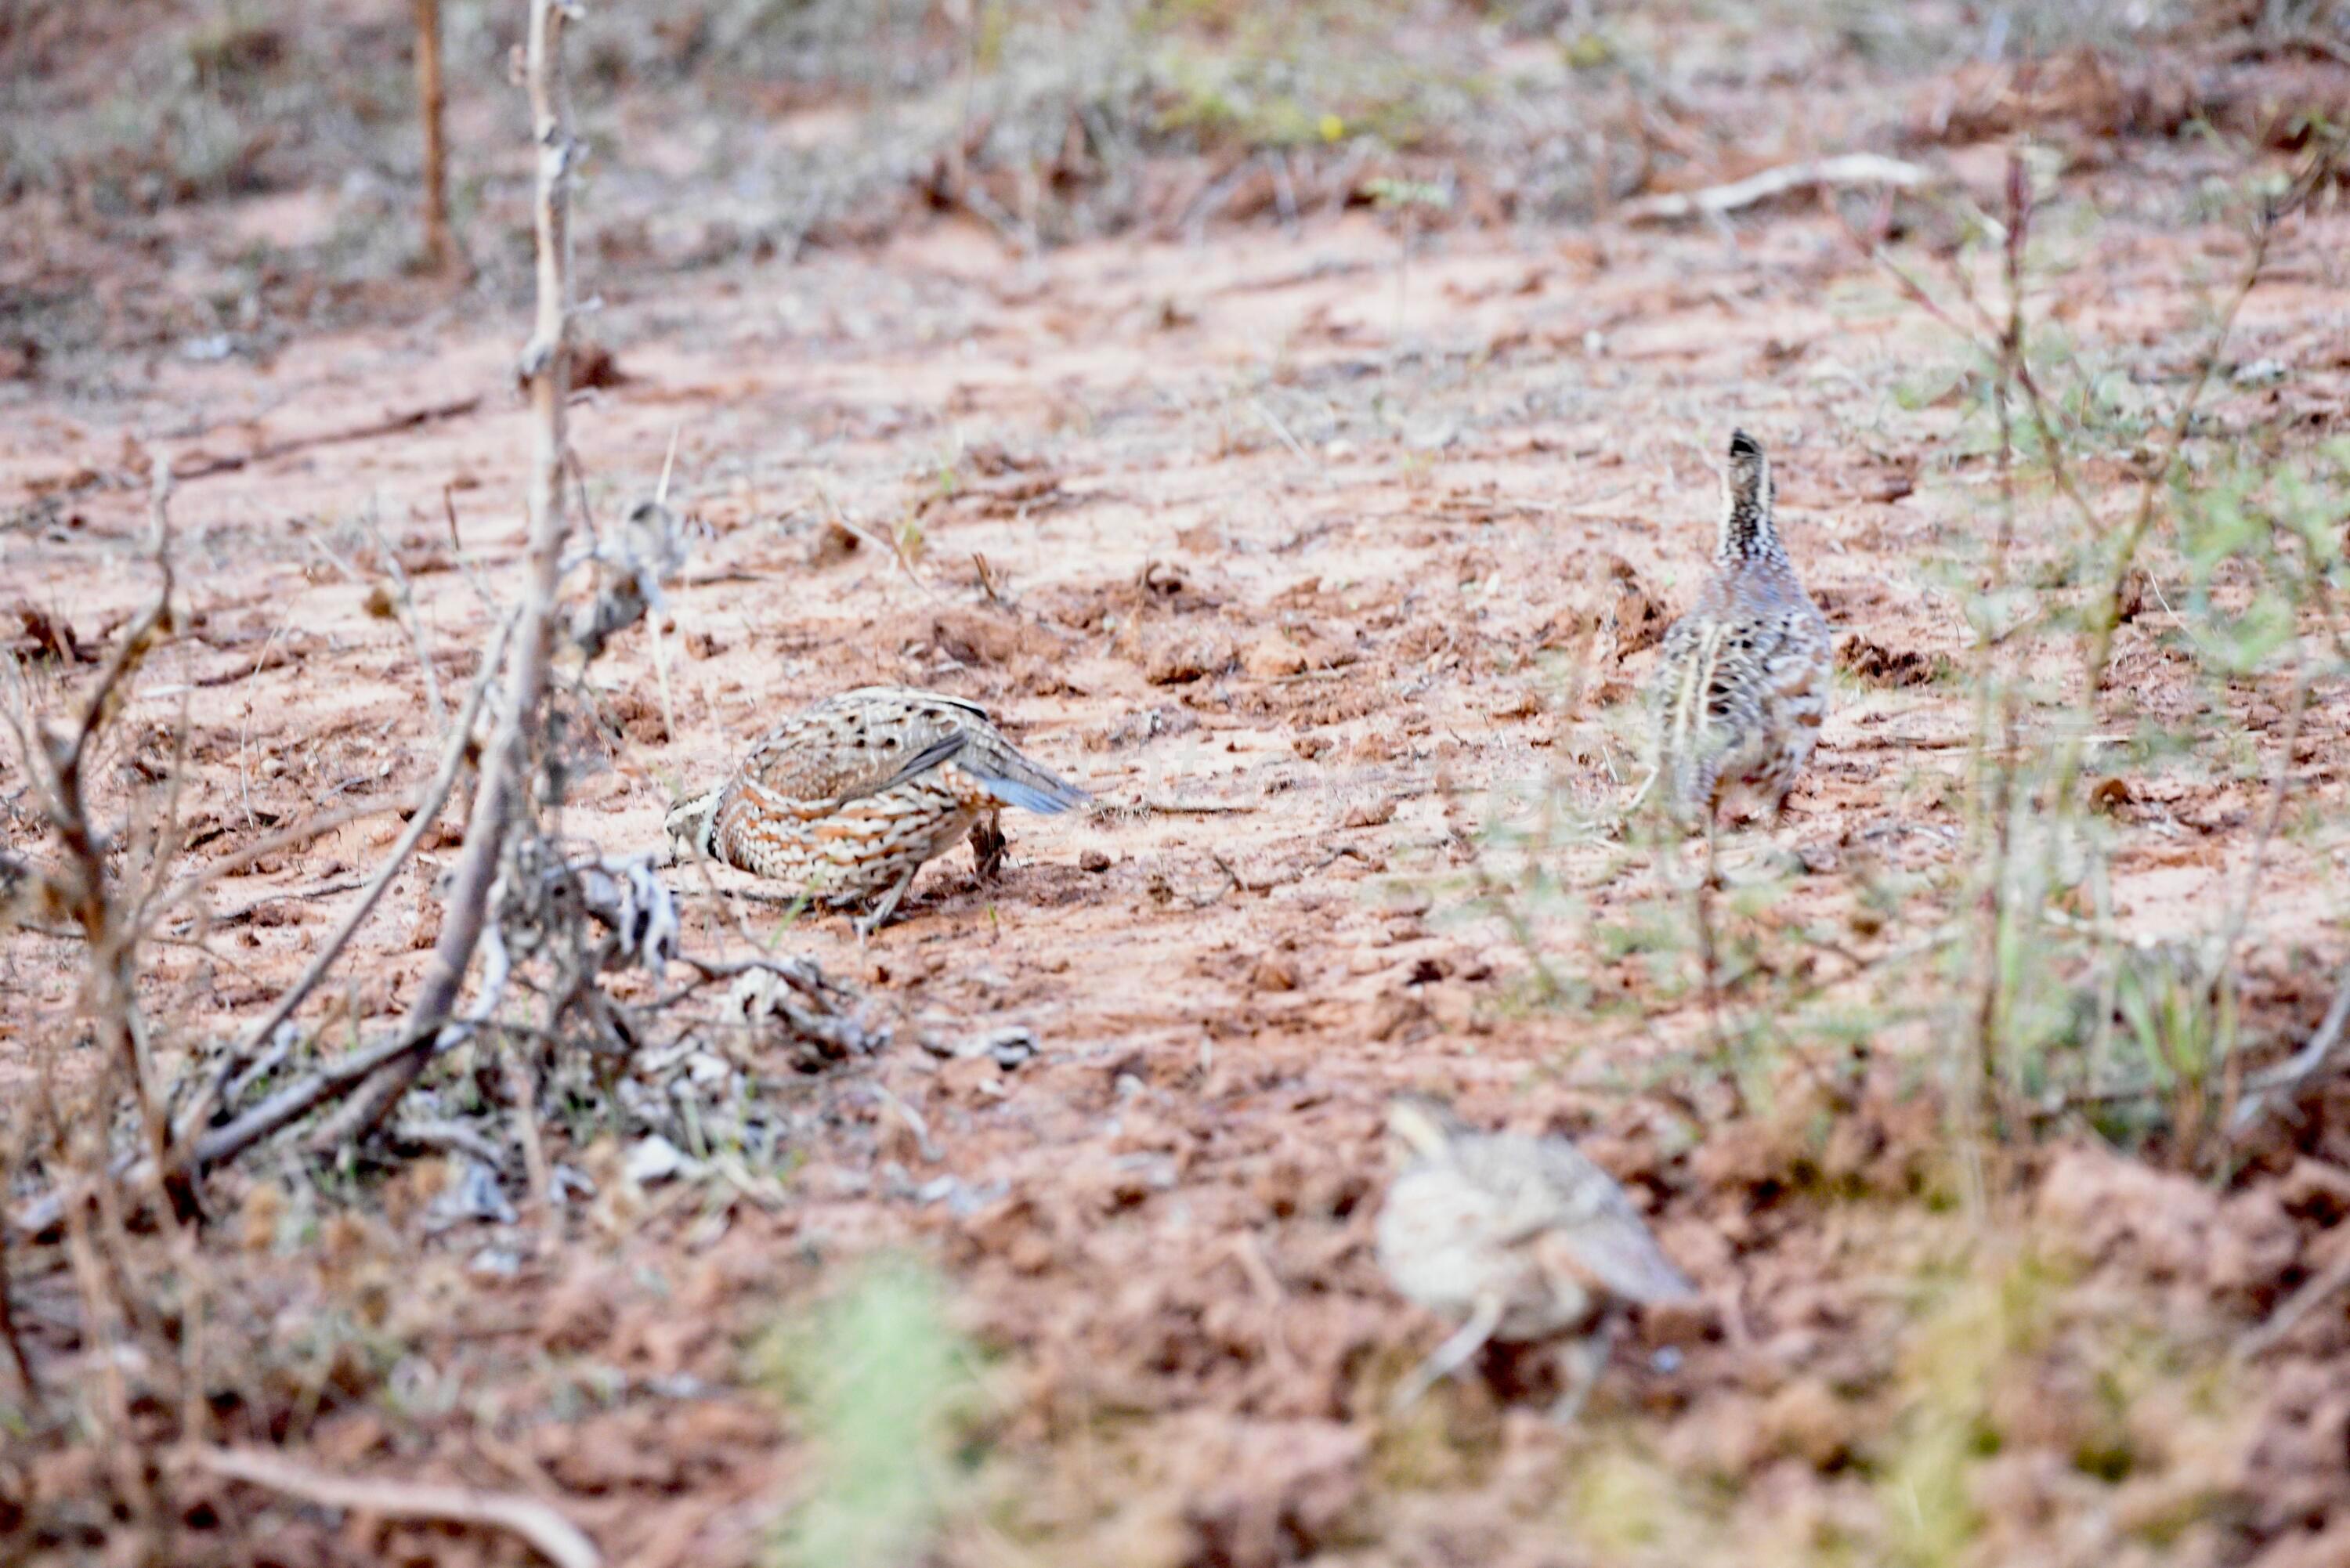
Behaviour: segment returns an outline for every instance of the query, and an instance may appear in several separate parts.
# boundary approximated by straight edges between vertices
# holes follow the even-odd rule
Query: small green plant
[[[913,1563],[953,1506],[962,1483],[957,1426],[974,1392],[969,1346],[946,1320],[940,1283],[929,1271],[908,1261],[883,1261],[869,1264],[849,1288],[809,1316],[777,1327],[758,1352],[761,1378],[795,1410],[816,1456],[813,1477],[768,1558],[771,1568],[891,1568]]]
[[[1365,185],[1379,212],[1399,214],[1400,239],[1397,267],[1396,332],[1399,339],[1403,327],[1409,265],[1419,225],[1420,213],[1441,213],[1451,208],[1453,195],[1449,184],[1392,177],[1378,177]]]

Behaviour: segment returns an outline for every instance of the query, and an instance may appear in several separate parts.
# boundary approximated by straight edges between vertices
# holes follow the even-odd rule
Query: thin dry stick
[[[400,432],[431,423],[472,413],[482,406],[483,397],[478,394],[394,414],[361,425],[265,444],[248,452],[203,459],[178,471],[175,479],[184,482],[234,471],[315,447],[352,442]]]
[[[1741,181],[1690,192],[1665,193],[1625,203],[1617,214],[1626,223],[1722,215],[1799,189],[1856,186],[1909,189],[1927,183],[1932,176],[1922,167],[1874,154],[1856,153],[1787,165],[1762,171]]]
[[[2251,1124],[2265,1107],[2267,1097],[2278,1090],[2296,1088],[2325,1067],[2344,1037],[2345,1026],[2350,1024],[2350,966],[2345,966],[2337,983],[2336,993],[2314,1036],[2291,1059],[2253,1077],[2248,1085],[2249,1092],[2240,1100],[2231,1120],[2232,1130],[2240,1133]]]
[[[442,761],[407,828],[343,921],[276,1005],[224,1057],[209,1086],[179,1120],[176,1137],[183,1142],[208,1119],[229,1085],[299,1007],[338,958],[358,929],[363,925],[428,831],[434,826],[462,770],[471,742],[473,726],[489,686],[503,663],[514,620],[510,615],[496,627],[480,670],[449,735]]]
[[[557,1568],[600,1568],[602,1557],[591,1539],[547,1503],[521,1494],[484,1492],[463,1487],[342,1477],[296,1463],[275,1453],[261,1450],[202,1448],[176,1456],[184,1463],[205,1472],[296,1497],[322,1506],[391,1519],[426,1520],[500,1529],[515,1534]]]
[[[182,903],[213,883],[236,875],[263,858],[303,847],[328,833],[364,818],[412,808],[415,801],[405,796],[359,803],[334,810],[274,832],[229,855],[224,856],[177,878],[148,901],[151,920]]]
[[[650,648],[652,656],[662,708],[665,742],[674,744],[679,733],[675,714],[670,658],[662,629],[663,616],[649,604],[645,617]],[[654,500],[656,507],[666,508],[682,425],[681,421],[674,425]]]
[[[0,1227],[0,1340],[4,1340],[27,1404],[38,1406],[39,1393],[33,1368],[14,1313],[8,1257],[8,1241],[5,1227]]]
[[[894,533],[885,536],[875,533],[848,519],[835,502],[828,489],[820,479],[815,482],[816,489],[830,521],[843,529],[872,542],[888,550],[910,582],[927,597],[935,600],[940,597],[920,576]]]
[[[1980,990],[1973,1026],[1977,1062],[1960,1102],[1971,1135],[1965,1151],[1970,1208],[1981,1216],[1981,1095],[1996,1098],[2001,1081],[2000,1020],[2002,993],[1999,957],[2001,934],[2009,918],[2006,897],[2013,848],[2012,816],[2014,772],[1991,757],[1994,687],[1998,671],[1996,645],[1987,628],[1976,653],[1976,708],[1970,779],[1976,800],[1968,827],[1978,864],[1985,836],[1994,845],[1980,895],[1979,968]],[[2027,171],[2021,153],[2012,153],[2008,165],[2005,264],[2009,309],[2004,328],[2000,332],[1993,389],[1997,422],[2001,513],[1995,538],[1990,596],[1996,604],[2005,588],[2017,509],[2012,446],[2012,388],[2023,355],[2024,316],[2022,263],[2032,214]],[[2001,727],[2012,745],[2016,718],[2013,690],[2002,687],[1997,699]]]
[[[182,1169],[197,1175],[234,1158],[328,1102],[358,1087],[408,1051],[411,1044],[404,1033],[345,1056],[288,1085],[227,1124],[203,1133],[180,1155]],[[87,1179],[23,1205],[7,1222],[26,1238],[42,1238],[95,1198],[103,1198],[115,1179],[135,1187],[151,1183],[158,1167],[151,1158],[120,1162],[99,1177]],[[435,1044],[449,1043],[449,1037],[468,1031],[462,1025],[442,1032]]]
[[[1691,888],[1691,920],[1697,941],[1708,1033],[1715,1054],[1726,1064],[1730,1055],[1729,1038],[1722,1021],[1722,1001],[1718,942],[1712,914],[1712,895],[1718,884],[1717,842],[1714,819],[1710,811],[1705,823],[1705,860],[1701,872]],[[1680,861],[1678,847],[1671,856],[1676,874]]]
[[[446,709],[434,662],[416,606],[411,583],[395,550],[380,528],[373,501],[363,516],[363,525],[375,543],[394,587],[393,605],[399,623],[416,656],[431,714],[436,728],[446,725]]]
[[[2350,1286],[2350,1255],[2346,1255],[2323,1273],[2308,1281],[2290,1297],[2264,1322],[2243,1335],[2231,1349],[2231,1359],[2239,1363],[2252,1361],[2282,1341],[2304,1316],[2329,1298]]]
[[[538,730],[552,651],[554,618],[567,531],[562,488],[569,369],[570,268],[569,194],[579,146],[571,135],[562,47],[562,27],[577,12],[570,0],[531,0],[525,72],[538,158],[536,216],[537,317],[521,364],[529,379],[535,439],[530,504],[529,579],[521,615],[521,635],[503,720],[484,757],[463,856],[458,865],[440,940],[401,1035],[402,1050],[320,1128],[316,1147],[332,1149],[376,1127],[425,1068],[441,1029],[452,1014],[483,929],[489,895],[515,810],[525,805],[522,785],[531,741]]]
[[[414,0],[416,79],[423,149],[423,217],[426,260],[435,274],[447,275],[453,267],[457,255],[449,223],[444,128],[445,93],[442,69],[440,0]]]
[[[532,1198],[542,1213],[547,1212],[553,1198],[552,1168],[540,1129],[536,1102],[536,1082],[522,1057],[521,1050],[509,1040],[501,1046],[508,1091],[515,1106],[518,1136]]]
[[[356,1051],[288,1085],[229,1123],[199,1136],[186,1157],[192,1169],[203,1171],[237,1156],[317,1107],[367,1082],[411,1050],[411,1043],[404,1032],[371,1047]]]

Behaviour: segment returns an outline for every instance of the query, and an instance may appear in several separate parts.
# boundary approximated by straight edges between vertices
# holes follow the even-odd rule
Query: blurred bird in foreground
[[[1564,1137],[1475,1131],[1431,1099],[1400,1096],[1389,1107],[1387,1126],[1406,1163],[1391,1185],[1377,1223],[1377,1257],[1399,1292],[1416,1303],[1462,1324],[1397,1390],[1394,1407],[1403,1409],[1491,1342],[1510,1344],[1559,1341],[1564,1390],[1551,1414],[1563,1423],[1575,1418],[1606,1364],[1623,1308],[1693,1300],[1693,1288],[1659,1248],[1623,1189]]]

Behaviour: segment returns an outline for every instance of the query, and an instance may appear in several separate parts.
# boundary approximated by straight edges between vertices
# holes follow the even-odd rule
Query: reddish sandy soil
[[[610,1139],[575,1154],[598,1192],[515,1225],[411,1223],[442,1177],[428,1162],[328,1221],[319,1246],[275,1262],[267,1156],[216,1184],[255,1244],[256,1313],[357,1298],[400,1357],[400,1395],[326,1399],[287,1437],[328,1469],[468,1480],[556,1498],[617,1562],[722,1564],[754,1554],[807,1463],[793,1418],[749,1379],[746,1346],[855,1254],[906,1243],[946,1272],[955,1316],[993,1355],[989,1508],[938,1550],[964,1563],[2182,1562],[2341,1563],[2350,1525],[2349,1326],[2338,1300],[2251,1370],[2227,1371],[2225,1347],[2339,1258],[2350,1189],[2322,1111],[2234,1189],[2123,1163],[2065,1130],[1993,1179],[1979,1230],[1944,1158],[1927,1017],[1855,968],[1918,941],[1960,846],[1970,712],[1958,586],[1976,575],[1997,475],[1960,398],[1901,400],[1960,353],[1808,205],[1706,227],[1437,235],[1400,270],[1394,235],[1367,216],[1014,258],[980,228],[943,223],[878,250],[702,276],[594,318],[625,376],[579,404],[572,432],[600,521],[652,486],[674,431],[677,496],[704,528],[670,604],[667,687],[641,628],[591,672],[611,733],[583,746],[562,829],[616,854],[651,848],[671,794],[712,780],[775,718],[841,687],[903,681],[985,701],[1030,753],[1098,795],[1096,814],[1014,818],[1002,880],[981,885],[961,852],[928,870],[902,918],[865,945],[833,918],[783,931],[896,1031],[880,1055],[808,1077],[764,1066],[796,1157],[780,1185],[626,1181]],[[182,470],[422,409],[479,404],[387,435],[309,446],[182,482],[172,508],[188,630],[146,665],[99,782],[120,811],[185,730],[184,803],[199,865],[324,805],[393,799],[432,769],[438,733],[410,636],[369,606],[400,562],[444,702],[462,695],[495,596],[517,581],[528,437],[511,369],[519,323],[465,310],[411,327],[297,338],[264,365],[161,357],[127,406],[15,393],[0,450],[0,499],[55,498],[0,535],[0,610],[36,607],[97,649],[152,588],[129,437],[154,433]],[[1778,837],[1727,840],[1731,876],[1788,877],[1757,928],[1787,952],[1805,929],[1842,933],[1814,978],[1869,1016],[1877,1062],[1832,1096],[1802,1069],[1755,1067],[1766,1104],[1726,1120],[1690,956],[1602,945],[1674,901],[1651,855],[1608,826],[1637,779],[1638,689],[1711,545],[1717,450],[1736,423],[1770,443],[1793,554],[1851,653],[1815,764]],[[1570,1435],[1499,1365],[1390,1419],[1383,1393],[1444,1329],[1390,1293],[1369,1255],[1385,1096],[1409,1085],[1451,1094],[1474,1120],[1570,1130],[1634,1189],[1709,1304],[1642,1326]],[[2202,711],[2221,742],[2140,770],[2115,814],[2111,916],[2136,936],[2210,929],[2251,857],[2289,682],[2205,683],[2154,607],[2122,628],[2108,733]],[[2241,265],[2241,236],[2184,218],[2168,153],[2065,177],[2063,199],[2106,212],[2035,297],[2085,355],[2168,407],[2195,351],[2205,285]],[[303,964],[400,825],[387,813],[219,882],[202,944],[156,948],[144,984],[177,1052],[228,1037]],[[2293,223],[2226,354],[2286,368],[2216,391],[2211,431],[2341,427],[2350,219]],[[2329,999],[2344,844],[2321,829],[2271,857],[2246,946],[2261,1043],[2297,1043]],[[305,1020],[392,1018],[418,984],[454,837],[430,840]],[[76,999],[77,947],[25,932],[0,946],[0,1075],[27,1095]],[[516,1559],[477,1535],[328,1517],[240,1493],[296,1561]],[[1996,1451],[1950,1450],[1974,1544],[1945,1558],[1901,1490],[1938,1451],[1936,1365],[1960,1366],[1958,1406],[1995,1413]],[[2350,692],[2319,684],[2291,763],[2294,808],[2341,820]],[[1555,891],[1517,902],[1573,996],[1546,1002],[1522,945],[1475,894],[1523,858],[1500,828],[1538,833]],[[724,954],[778,924],[746,877],[681,875],[692,948]],[[2093,456],[2084,480],[2108,517],[2136,504],[2127,463]],[[1024,1064],[932,1052],[1013,1025],[1034,1032]],[[35,843],[15,758],[0,765],[9,843]],[[1997,154],[1951,161],[1996,206]]]

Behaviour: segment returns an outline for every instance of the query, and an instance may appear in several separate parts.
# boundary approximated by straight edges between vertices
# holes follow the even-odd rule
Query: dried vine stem
[[[568,203],[577,144],[572,136],[562,51],[563,27],[579,14],[576,0],[531,0],[525,73],[538,161],[536,214],[536,321],[519,366],[529,383],[534,431],[527,579],[502,720],[484,755],[463,851],[456,870],[442,932],[393,1055],[320,1127],[313,1147],[331,1151],[376,1127],[425,1069],[443,1025],[450,1020],[482,933],[492,886],[517,811],[529,809],[522,787],[548,682],[556,597],[569,528],[562,490],[569,372],[570,254]]]

